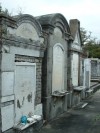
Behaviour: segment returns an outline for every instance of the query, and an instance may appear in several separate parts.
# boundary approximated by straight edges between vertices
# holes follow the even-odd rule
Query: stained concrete
[[[41,79],[42,73],[42,59],[44,55],[44,37],[43,37],[41,25],[39,23],[33,16],[29,15],[24,15],[12,17],[8,16],[4,13],[0,13],[0,41],[1,39],[0,43],[0,74],[0,133],[15,133],[15,132],[12,127],[18,123],[23,114],[27,116],[30,114],[34,114],[35,110],[36,110],[38,105],[42,104],[41,100],[42,92],[42,83]],[[22,106],[28,108],[23,110],[25,111],[23,113],[22,109]],[[41,109],[40,107],[38,112],[42,114],[42,107]],[[30,88],[34,89],[30,93]],[[27,69],[23,73],[24,68]],[[23,94],[21,93],[22,89],[23,87]],[[30,128],[28,132],[32,132]],[[21,78],[22,75],[25,78]],[[32,76],[31,80],[29,77]],[[26,114],[25,112],[26,110],[27,112]]]
[[[44,125],[44,127],[39,131],[37,132],[40,133],[100,133],[100,90],[99,90],[90,97],[84,101],[82,102],[87,103],[88,103],[87,106],[86,105],[83,109],[82,106],[84,104],[80,104],[80,106],[77,106],[77,107],[70,110],[68,110],[68,112],[62,115],[58,118],[57,118],[53,121],[52,121],[46,125]]]

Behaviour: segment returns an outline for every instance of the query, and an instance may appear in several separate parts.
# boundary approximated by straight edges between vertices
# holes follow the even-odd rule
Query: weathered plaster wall
[[[72,84],[73,88],[72,91],[72,95],[69,96],[69,98],[71,102],[69,102],[73,105],[72,106],[78,105],[82,98],[81,95],[82,91],[82,87],[83,89],[85,88],[81,86],[83,86],[83,77],[82,62],[82,46],[81,39],[80,28],[80,24],[79,20],[75,19],[73,19],[69,21],[71,22],[69,23],[72,37],[73,37],[73,41],[71,42],[71,46],[69,50],[70,50],[71,54],[70,53],[71,61],[70,63],[71,67],[71,72],[70,72],[72,80]],[[71,108],[71,105],[70,106]]]
[[[70,28],[66,20],[63,15],[59,14],[49,14],[51,15],[46,15],[34,18],[30,15],[15,16],[14,19],[10,17],[2,15],[0,17],[0,45],[1,43],[0,52],[1,52],[0,57],[0,70],[1,68],[0,77],[0,96],[1,94],[0,103],[0,131],[6,133],[16,133],[12,128],[15,123],[15,94],[14,90],[15,84],[15,71],[16,63],[35,63],[36,67],[36,88],[34,104],[34,114],[41,115],[43,110],[44,119],[49,120],[54,118],[66,111],[68,106],[71,107],[72,103],[74,105],[80,102],[81,93],[77,92],[73,93],[72,82],[72,76],[71,65],[73,54],[77,52],[78,58],[77,60],[79,69],[78,68],[77,80],[78,84],[77,85],[81,84],[79,79],[81,75],[80,69],[81,65],[80,65],[82,49],[81,44],[79,25],[79,21],[77,20],[72,21],[72,24]],[[35,125],[32,126],[21,132],[28,133],[34,132]],[[66,104],[69,102],[69,105]],[[9,121],[9,123],[5,122]],[[65,92],[70,91],[67,93]],[[42,34],[43,31],[43,36]],[[43,104],[43,109],[42,107]]]
[[[68,25],[66,19],[60,14],[49,14],[51,15],[46,15],[38,17],[37,18],[41,24],[42,27],[44,32],[45,40],[45,44],[46,48],[44,53],[43,64],[42,63],[43,68],[42,73],[43,71],[42,82],[43,83],[42,90],[42,98],[44,115],[44,119],[48,120],[51,119],[52,119],[65,111],[67,111],[67,93],[66,93],[60,97],[61,96],[54,96],[55,91],[56,92],[67,91],[67,67],[68,61],[67,63],[68,51],[68,41],[70,37],[70,33]],[[60,72],[57,70],[60,69]],[[58,85],[60,83],[61,83],[59,86]],[[60,54],[60,59],[59,57]],[[59,80],[59,83],[58,82]]]
[[[53,76],[52,78],[53,74],[52,76],[53,72],[53,49],[54,45],[58,43],[59,42],[64,48],[64,66],[63,71],[64,69],[63,80],[63,85],[65,85],[61,87],[63,87],[62,90],[63,92],[64,90],[67,91],[67,45],[66,41],[63,41],[65,40],[56,35],[50,35],[50,39],[49,37],[50,40],[48,48],[47,63],[48,72],[47,73],[47,86],[49,94],[47,94],[48,98],[47,99],[47,105],[49,102],[49,104],[46,109],[50,109],[48,110],[49,114],[47,117],[51,119],[52,119],[62,113],[66,110],[67,111],[67,101],[65,101],[65,96],[61,97],[52,97],[53,92],[54,92],[53,88],[52,84],[53,86]],[[55,92],[56,91],[60,91],[56,89],[58,88],[56,88]],[[60,62],[57,62],[58,66]],[[55,73],[56,75],[58,74],[56,73]],[[51,98],[48,97],[51,96]],[[66,109],[64,109],[65,107]]]
[[[10,129],[14,126],[15,122],[15,116],[17,112],[15,112],[15,87],[15,76],[16,66],[16,62],[25,63],[29,64],[34,63],[36,64],[36,81],[36,93],[32,94],[35,96],[34,103],[34,114],[41,115],[42,115],[41,93],[41,74],[42,76],[41,67],[44,48],[43,43],[44,40],[41,33],[41,27],[39,24],[32,16],[28,15],[24,16],[20,16],[18,19],[14,20],[10,17],[2,15],[0,15],[0,23],[1,27],[0,32],[1,32],[0,37],[2,40],[0,43],[1,43],[0,66],[0,91],[1,98],[0,99],[0,132],[11,133],[16,132],[12,129]],[[34,38],[30,38],[29,33],[30,32],[32,36]],[[24,22],[26,24],[23,26],[21,26],[21,31],[20,29],[20,25],[23,25]],[[17,33],[16,31],[17,27],[19,29]],[[31,33],[32,26],[34,29]],[[23,34],[23,33],[23,28],[25,32],[25,34]],[[28,24],[28,22],[31,26],[31,29],[30,27]],[[36,39],[36,32],[38,37]],[[34,27],[35,25],[35,29]]]

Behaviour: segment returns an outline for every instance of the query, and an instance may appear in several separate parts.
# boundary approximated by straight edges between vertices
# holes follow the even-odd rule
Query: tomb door
[[[14,89],[15,97],[15,123],[19,122],[21,117],[22,117],[22,115],[28,116],[30,114],[34,114],[34,102],[35,98],[36,84],[36,67],[35,63],[19,62],[16,63],[15,76],[15,85]]]

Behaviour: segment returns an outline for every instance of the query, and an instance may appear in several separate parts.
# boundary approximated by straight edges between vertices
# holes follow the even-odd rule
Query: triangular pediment
[[[78,45],[82,45],[81,44],[80,41],[81,43],[80,39],[79,32],[77,31],[75,36],[74,43]]]

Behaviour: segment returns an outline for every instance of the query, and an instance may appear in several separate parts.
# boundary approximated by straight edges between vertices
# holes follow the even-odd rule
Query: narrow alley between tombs
[[[52,121],[46,125],[39,131],[37,132],[42,133],[100,133],[100,90],[99,90],[90,97],[84,101],[83,100],[83,104],[82,103],[78,106],[72,109],[68,110],[68,112],[62,115],[58,118],[53,121]],[[88,103],[83,109],[82,106],[84,103]]]

